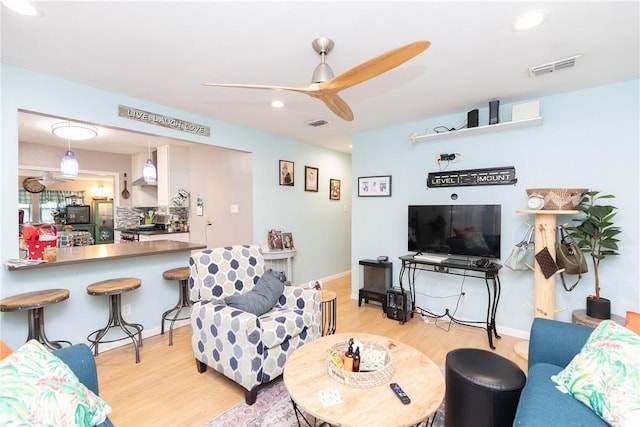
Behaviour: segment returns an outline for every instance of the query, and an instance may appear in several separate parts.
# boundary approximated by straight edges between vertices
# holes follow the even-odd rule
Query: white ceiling
[[[391,1],[254,2],[188,1],[95,2],[91,1],[33,1],[43,14],[36,18],[21,17],[3,7],[1,11],[2,62],[209,117],[349,153],[350,135],[390,125],[486,107],[489,100],[498,99],[505,104],[639,77],[639,2],[440,1],[403,2]],[[340,93],[354,111],[355,120],[349,123],[336,117],[320,101],[298,93],[226,88],[203,87],[202,82],[268,84],[305,87],[320,59],[311,46],[312,40],[320,36],[332,38],[336,45],[326,59],[336,75],[378,54],[417,40],[430,40],[432,47],[402,66]],[[31,115],[20,131],[21,140],[54,144],[56,139],[49,137],[50,125]],[[529,67],[580,54],[577,67],[534,78],[528,76]],[[531,9],[543,10],[546,18],[542,25],[524,33],[511,29],[516,16]],[[134,135],[125,148],[113,142],[98,144],[122,151],[146,145],[147,136]],[[304,123],[321,118],[332,122],[314,129]],[[275,110],[268,105],[276,97],[286,102],[286,108]]]

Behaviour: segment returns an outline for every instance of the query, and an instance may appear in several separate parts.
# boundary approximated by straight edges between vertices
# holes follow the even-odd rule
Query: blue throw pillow
[[[261,277],[251,291],[241,294],[235,294],[225,298],[225,303],[231,307],[260,316],[271,310],[282,294],[284,289],[284,284],[273,270],[268,269]]]

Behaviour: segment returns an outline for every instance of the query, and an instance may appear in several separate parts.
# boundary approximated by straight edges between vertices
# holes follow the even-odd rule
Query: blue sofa
[[[526,383],[520,398],[513,426],[543,427],[556,426],[587,426],[591,427],[608,425],[588,407],[568,394],[564,394],[556,388],[550,377],[558,373],[565,368],[577,353],[579,353],[593,329],[585,326],[541,318],[535,318],[532,325],[530,338],[528,362],[528,373]]]
[[[99,396],[98,389],[98,381],[97,372],[94,355],[90,349],[86,344],[76,344],[69,347],[65,347],[53,351],[53,354],[62,360],[74,373],[83,384],[95,394]],[[103,423],[99,424],[99,427],[114,427],[111,421],[107,418]]]

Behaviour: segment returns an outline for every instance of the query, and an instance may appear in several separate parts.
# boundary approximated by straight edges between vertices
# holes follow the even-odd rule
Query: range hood
[[[143,177],[140,177],[132,182],[132,185],[135,186],[141,186],[139,187],[148,186],[152,186],[157,187],[157,180],[153,182],[146,182]]]

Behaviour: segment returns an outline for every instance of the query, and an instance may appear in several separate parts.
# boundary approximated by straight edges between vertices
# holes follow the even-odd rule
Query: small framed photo
[[[290,186],[294,186],[294,162],[283,160],[279,160],[279,181],[280,185]]]
[[[341,182],[340,180],[336,179],[330,179],[330,183],[329,187],[330,191],[329,196],[330,200],[340,200]]]
[[[291,250],[295,249],[293,238],[291,232],[283,232],[282,234],[283,248],[285,250]]]
[[[358,197],[387,197],[391,196],[391,175],[385,176],[378,176],[358,177]]]
[[[271,229],[268,233],[268,246],[270,250],[282,250],[283,248],[283,244],[282,235],[281,231],[275,230],[276,229]]]
[[[305,166],[305,191],[318,192],[319,170],[318,168],[309,166]]]

